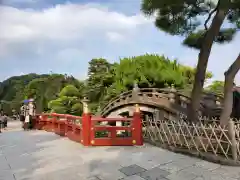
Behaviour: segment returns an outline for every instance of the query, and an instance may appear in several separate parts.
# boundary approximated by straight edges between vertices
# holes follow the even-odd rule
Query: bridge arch
[[[191,102],[190,97],[186,96],[182,92],[172,88],[158,89],[160,88],[139,88],[138,91],[132,90],[123,93],[109,101],[109,103],[105,105],[102,109],[101,114],[102,116],[106,117],[115,113],[116,116],[118,111],[119,112],[126,110],[131,111],[131,108],[133,108],[134,104],[140,104],[140,109],[143,108],[148,109],[148,112],[152,112],[154,108],[155,109],[162,110],[172,115],[175,115],[180,113],[185,114],[187,113],[187,108]],[[216,95],[207,93],[204,93],[200,105],[200,114],[206,116],[218,116],[221,111],[221,103],[222,99]]]
[[[176,92],[169,89],[147,88],[140,88],[138,92],[137,92],[133,90],[125,92],[114,98],[106,105],[102,108],[101,115],[106,117],[110,115],[114,112],[119,113],[127,110],[131,111],[132,107],[133,109],[134,104],[139,104],[141,110],[145,111],[152,112],[156,109],[162,109],[172,114],[176,114],[180,112],[182,113],[186,113],[188,104],[190,103],[190,98],[176,91]]]

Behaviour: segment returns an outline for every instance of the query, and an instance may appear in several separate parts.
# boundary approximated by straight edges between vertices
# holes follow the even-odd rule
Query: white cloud
[[[106,35],[109,39],[110,40],[114,42],[118,42],[124,40],[124,36],[119,33],[113,32],[107,32]]]
[[[67,4],[62,5],[57,5],[57,6],[39,11],[35,10],[18,9],[6,6],[0,6],[0,16],[1,20],[0,37],[0,46],[3,48],[0,52],[0,56],[4,54],[6,57],[6,52],[13,54],[11,45],[16,44],[34,41],[34,42],[46,40],[47,41],[73,41],[80,40],[92,35],[107,33],[107,36],[112,40],[118,38],[123,37],[131,31],[133,31],[140,25],[150,22],[141,15],[129,16],[119,13],[110,11],[106,8],[96,5],[91,4],[87,5]]]
[[[4,3],[6,3],[6,2],[10,4],[17,3],[34,3],[38,1],[39,0],[3,0]]]
[[[56,58],[62,62],[63,63],[69,62],[67,63],[69,63],[70,60],[68,59],[74,59],[74,57],[82,57],[80,56],[84,53],[81,50],[72,48],[67,48],[63,50],[58,52],[56,56],[58,57]]]

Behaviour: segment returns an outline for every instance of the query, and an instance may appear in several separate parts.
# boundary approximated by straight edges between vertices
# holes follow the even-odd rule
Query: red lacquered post
[[[46,127],[45,129],[48,133],[50,131],[51,123],[51,118],[48,118],[46,122]]]
[[[82,139],[81,141],[84,146],[89,146],[91,145],[90,141],[90,137],[91,123],[91,114],[89,113],[83,113],[82,118],[82,128],[81,139]]]
[[[91,113],[89,111],[87,102],[89,101],[85,98],[82,100],[83,106],[82,122],[81,139],[81,143],[85,146],[90,146],[91,144],[90,134],[91,132]]]
[[[42,115],[40,115],[38,119],[38,124],[37,128],[38,130],[42,130],[43,124],[42,119]]]
[[[66,132],[66,122],[67,124],[66,120],[61,120],[58,122],[59,134],[61,136],[65,136]]]
[[[141,113],[139,107],[138,103],[137,105],[136,103],[136,109],[133,115],[132,133],[133,139],[133,144],[136,145],[140,146],[143,145],[142,129],[142,124]]]
[[[57,119],[56,114],[54,113],[51,114],[52,118],[51,128],[51,132],[55,132],[55,130],[56,124],[55,126]]]
[[[55,123],[55,125],[54,130],[55,134],[59,134],[59,121],[58,119]]]

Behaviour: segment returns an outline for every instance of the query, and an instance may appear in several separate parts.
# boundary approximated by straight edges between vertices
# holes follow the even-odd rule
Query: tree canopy
[[[12,108],[18,110],[19,110],[20,106],[24,99],[34,98],[36,102],[38,112],[47,111],[48,109],[48,102],[58,97],[58,94],[61,90],[64,87],[68,84],[71,84],[75,86],[79,89],[85,85],[81,82],[71,76],[68,76],[60,74],[44,74],[40,75],[36,74],[28,74],[21,76],[15,76],[8,79],[0,83],[0,94],[1,106],[6,112],[10,114]]]
[[[146,54],[146,55],[129,58],[125,58],[120,60],[119,66],[116,66],[115,73],[115,84],[120,87],[125,88],[132,89],[134,82],[138,83],[140,87],[155,87],[162,88],[170,86],[173,84],[178,88],[182,89],[188,85],[192,85],[195,72],[195,69],[191,67],[181,65],[175,60],[171,60],[163,56],[153,55]],[[212,77],[212,73],[207,73],[207,79]]]
[[[216,1],[210,0],[207,1],[203,0],[178,0],[174,1],[164,0],[142,0],[142,11],[147,15],[156,15],[155,24],[157,28],[172,35],[179,35],[186,36],[186,38],[183,42],[183,44],[197,49],[201,49],[203,39],[206,31],[209,29],[209,24],[212,20],[212,16],[216,13],[219,8],[226,10],[227,23],[232,25],[228,28],[221,28],[219,32],[214,41],[220,43],[228,42],[232,40],[235,34],[240,28],[240,0],[220,0]]]
[[[53,100],[48,103],[48,107],[51,111],[52,112],[63,114],[69,114],[78,115],[82,114],[82,106],[81,101],[82,95],[78,89],[73,85],[68,85],[64,87],[60,92],[57,99]]]

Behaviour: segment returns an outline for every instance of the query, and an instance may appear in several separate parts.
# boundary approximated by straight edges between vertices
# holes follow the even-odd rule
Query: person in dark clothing
[[[239,87],[234,84],[233,93],[233,102],[232,111],[231,118],[234,118],[239,119],[240,117],[240,110],[239,112],[240,104],[240,87]]]
[[[4,113],[4,114],[0,116],[0,123],[1,129],[3,129],[7,128],[8,119],[7,114]]]
[[[0,113],[0,133],[3,131],[1,131],[3,128],[3,117]]]
[[[4,114],[4,112],[1,108],[0,113],[0,134],[1,132],[1,131],[4,127],[4,116],[3,118]]]
[[[7,114],[4,114],[4,119],[3,124],[4,122],[4,128],[7,128],[8,120],[8,118]]]

